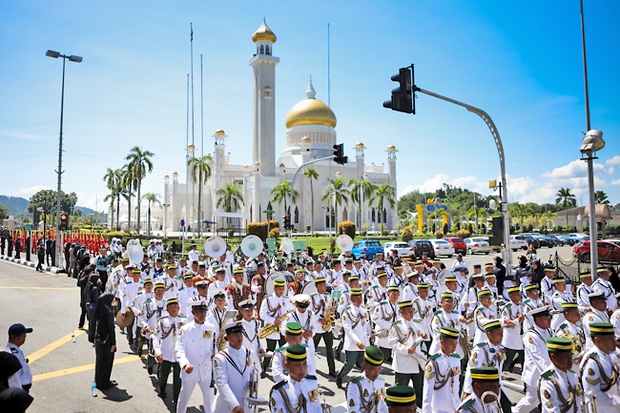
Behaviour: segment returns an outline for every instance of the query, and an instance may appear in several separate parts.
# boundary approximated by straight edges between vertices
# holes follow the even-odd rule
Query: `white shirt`
[[[176,359],[181,368],[181,377],[182,381],[204,381],[211,382],[211,358],[213,347],[213,341],[215,337],[214,331],[215,327],[206,323],[198,324],[192,321],[182,327],[175,346],[175,353]],[[183,368],[190,363],[194,368],[192,373],[186,373]]]
[[[221,413],[232,411],[236,406],[241,406],[244,412],[250,412],[248,401],[250,393],[250,377],[254,368],[252,361],[254,357],[252,350],[242,346],[240,349],[235,349],[229,346],[227,348],[215,356],[213,360],[214,384],[218,391],[210,411]]]
[[[29,366],[27,362],[24,354],[21,348],[11,343],[7,343],[7,344],[4,350],[5,352],[13,354],[20,362],[22,368],[13,375],[9,380],[9,387],[21,388],[22,386],[32,384],[32,374]]]

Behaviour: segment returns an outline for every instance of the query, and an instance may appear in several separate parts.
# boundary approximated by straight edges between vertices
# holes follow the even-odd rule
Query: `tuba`
[[[343,252],[346,251],[351,251],[352,248],[354,243],[352,238],[346,234],[342,234],[336,238],[336,244]]]
[[[598,413],[598,409],[596,401],[596,396],[594,391],[592,388],[588,388],[584,393],[582,399],[582,413]]]
[[[139,239],[132,239],[127,242],[127,248],[126,252],[128,257],[133,264],[137,265],[141,263],[144,255],[144,251]]]
[[[216,236],[211,237],[205,242],[204,247],[205,254],[212,258],[216,259],[223,255],[226,251],[226,242],[223,238]]]
[[[291,238],[287,237],[282,239],[280,249],[283,252],[288,255],[292,253],[295,249],[294,244]]]
[[[244,238],[241,243],[240,247],[243,254],[248,257],[253,258],[257,257],[261,253],[263,249],[263,242],[258,236],[254,235],[249,235]]]
[[[481,395],[480,400],[482,405],[482,409],[483,413],[502,413],[502,409],[498,395],[492,391],[486,391]],[[489,403],[485,403],[486,396],[490,396],[494,399]]]

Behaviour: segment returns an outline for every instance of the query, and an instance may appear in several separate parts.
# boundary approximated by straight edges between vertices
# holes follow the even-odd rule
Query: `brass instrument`
[[[482,409],[483,413],[502,413],[502,409],[498,395],[492,391],[486,391],[481,395],[480,400],[482,405]],[[484,401],[488,395],[494,399],[489,403],[485,403]]]
[[[319,397],[321,401],[321,405],[322,413],[331,413],[331,408],[327,403],[324,397],[321,396],[323,396],[323,392],[321,390],[320,385],[318,388]]]
[[[259,406],[266,406],[270,403],[266,399],[258,396],[258,391],[259,375],[258,370],[255,366],[251,373],[250,377],[249,388],[250,390],[248,400],[248,406],[256,411]]]
[[[266,324],[266,325],[261,328],[260,328],[258,333],[260,339],[264,339],[270,335],[276,332],[280,332],[280,326],[276,326],[275,324]],[[295,311],[296,310],[292,310],[285,313],[278,317],[277,316],[277,320],[281,320],[286,316]]]
[[[329,332],[335,320],[335,318],[333,314],[332,315],[333,309],[333,298],[330,298],[329,304],[325,312],[325,317],[326,323],[322,325],[323,332]]]
[[[221,331],[216,341],[215,346],[218,351],[222,351],[226,348],[227,342],[225,339],[227,334],[223,331]],[[223,317],[221,325],[224,326],[236,318],[238,311],[236,310],[227,310]]]
[[[464,354],[464,359],[469,360],[471,353],[471,349],[470,351],[467,329],[465,328],[460,331],[459,338],[459,343],[461,346],[463,350]]]
[[[594,391],[592,388],[588,388],[583,394],[582,401],[582,413],[598,413],[598,409],[596,401],[596,396]]]

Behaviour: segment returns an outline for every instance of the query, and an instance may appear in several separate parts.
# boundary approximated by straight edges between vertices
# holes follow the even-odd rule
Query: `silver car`
[[[483,253],[487,255],[491,252],[491,247],[488,241],[483,238],[479,237],[472,238],[466,238],[465,241],[467,248],[468,254]]]
[[[384,257],[392,256],[391,250],[396,250],[398,254],[398,257],[407,257],[411,254],[413,254],[413,250],[408,243],[400,241],[402,242],[387,242],[383,244],[384,253]]]

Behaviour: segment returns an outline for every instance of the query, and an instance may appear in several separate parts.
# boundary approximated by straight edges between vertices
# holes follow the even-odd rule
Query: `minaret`
[[[272,56],[273,46],[277,39],[272,30],[268,28],[263,18],[263,23],[252,36],[252,40],[256,45],[256,52],[249,64],[253,67],[255,76],[254,95],[254,120],[253,143],[253,163],[260,162],[260,175],[275,176],[276,168],[275,145],[275,67],[279,62],[279,58]]]
[[[394,187],[395,193],[397,198],[396,168],[396,152],[398,152],[394,145],[390,145],[387,149],[388,159],[388,183]],[[388,207],[388,228],[395,228],[398,221],[397,210],[397,206],[393,209]]]

